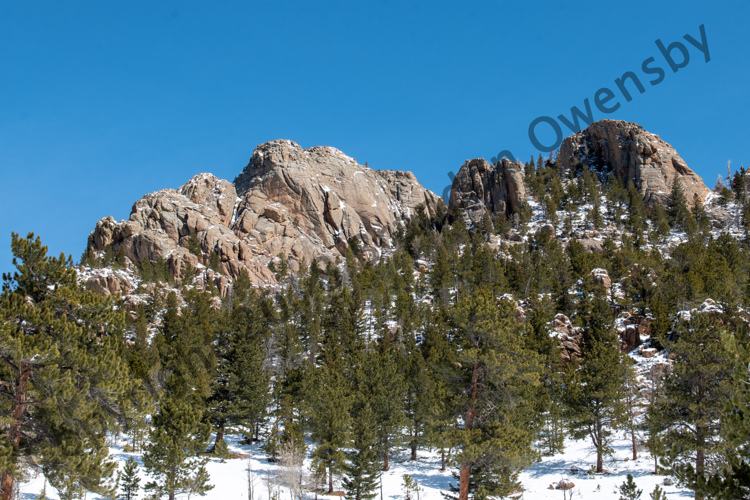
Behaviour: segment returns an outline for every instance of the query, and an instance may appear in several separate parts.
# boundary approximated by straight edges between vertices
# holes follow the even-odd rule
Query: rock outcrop
[[[694,193],[703,201],[709,192],[702,179],[689,168],[685,162],[674,149],[657,135],[649,133],[637,124],[623,121],[605,119],[595,122],[587,128],[563,140],[558,156],[561,166],[565,168],[575,168],[586,165],[600,172],[612,172],[621,178],[625,185],[631,178],[647,204],[663,203],[668,199],[674,177],[678,176],[685,191],[688,202],[692,203]]]
[[[505,157],[493,165],[483,159],[467,160],[453,180],[449,201],[449,214],[455,213],[457,209],[463,210],[466,216],[474,223],[480,222],[485,213],[510,215],[520,212],[526,202],[526,190],[524,182],[524,165],[519,162],[512,162]]]
[[[583,335],[581,327],[574,327],[569,318],[563,314],[557,314],[554,319],[551,325],[551,334],[558,339],[558,346],[560,350],[562,363],[566,364],[575,359],[579,359],[582,357]]]
[[[443,200],[422,187],[410,172],[376,171],[361,165],[338,150],[328,147],[316,147],[305,150],[292,141],[278,140],[257,146],[249,163],[232,184],[209,174],[198,174],[178,190],[166,189],[148,194],[135,203],[128,220],[117,222],[111,217],[100,220],[89,237],[88,250],[101,252],[108,248],[137,265],[146,260],[153,262],[163,258],[176,277],[188,262],[192,267],[207,266],[214,252],[218,257],[220,273],[234,278],[245,268],[255,283],[271,283],[275,278],[268,266],[278,256],[288,259],[291,269],[296,270],[302,262],[324,264],[344,255],[350,238],[358,239],[365,256],[374,259],[391,247],[398,225],[415,215],[421,205],[429,216],[435,214]]]
[[[269,246],[268,239],[276,240],[269,253],[290,253],[291,261],[304,259],[308,262],[323,255],[343,255],[349,238],[360,238],[364,252],[374,259],[378,257],[382,248],[390,248],[393,237],[399,224],[415,215],[418,207],[423,205],[426,215],[434,215],[443,201],[438,196],[422,187],[412,173],[399,171],[377,171],[361,165],[338,150],[330,147],[315,147],[305,150],[292,141],[279,140],[257,146],[249,163],[235,181],[238,193],[242,198],[237,215],[239,233],[254,237],[260,246]],[[303,234],[305,241],[298,241]]]

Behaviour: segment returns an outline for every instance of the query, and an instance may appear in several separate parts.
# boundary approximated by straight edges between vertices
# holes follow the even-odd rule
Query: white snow
[[[525,500],[560,499],[564,495],[561,490],[548,489],[550,485],[565,479],[574,482],[573,499],[593,498],[605,500],[619,500],[618,487],[624,482],[628,473],[633,474],[636,483],[644,492],[641,498],[646,498],[658,483],[671,499],[692,497],[691,493],[676,486],[663,486],[664,476],[652,474],[654,465],[652,457],[644,450],[639,450],[639,460],[631,460],[631,443],[624,437],[613,442],[614,455],[604,461],[607,474],[587,474],[596,458],[595,453],[588,440],[575,441],[567,440],[565,452],[551,457],[546,457],[521,473],[519,478],[524,490],[521,498]],[[245,457],[225,460],[211,459],[207,465],[213,487],[205,497],[191,496],[208,500],[248,499],[248,466],[254,478],[254,500],[269,500],[267,479],[273,480],[280,467],[279,463],[269,463],[258,445],[239,445],[240,436],[230,435],[226,437],[230,452]],[[419,450],[417,461],[410,461],[407,449],[394,454],[391,459],[391,469],[382,474],[382,500],[404,500],[402,484],[404,474],[410,474],[420,486],[420,500],[444,500],[441,493],[449,491],[449,484],[457,481],[451,476],[456,467],[449,465],[446,471],[440,472],[440,455],[435,451]],[[142,465],[140,454],[123,452],[126,441],[121,440],[109,450],[121,469],[131,455]],[[21,498],[33,498],[40,493],[45,479],[40,475],[21,486]],[[272,483],[272,495],[277,492],[279,500],[290,499],[288,488]],[[47,484],[47,498],[59,500],[57,492]],[[340,500],[340,496],[329,496],[318,493],[320,499]],[[141,468],[141,486],[150,480]],[[309,468],[312,446],[309,446],[305,466]],[[334,490],[343,491],[340,479],[334,482]],[[315,496],[313,492],[307,491],[304,498],[312,500]],[[101,496],[89,494],[87,499],[104,500]],[[137,498],[145,497],[142,490]]]

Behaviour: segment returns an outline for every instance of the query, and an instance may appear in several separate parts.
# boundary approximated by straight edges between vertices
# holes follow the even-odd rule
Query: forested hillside
[[[670,190],[653,196],[606,165],[567,161],[555,156],[516,165],[467,163],[464,170],[496,168],[506,190],[502,196],[477,194],[477,176],[458,174],[448,207],[436,201],[408,210],[389,236],[373,242],[378,229],[367,220],[367,238],[347,234],[341,221],[331,251],[306,253],[322,259],[291,258],[268,243],[262,261],[272,275],[264,284],[251,274],[251,259],[232,269],[220,246],[205,243],[210,228],[179,235],[180,261],[158,255],[134,262],[114,242],[132,241],[127,233],[111,237],[104,251],[91,245],[77,265],[64,255],[53,259],[34,235],[11,238],[18,272],[4,278],[0,315],[2,433],[0,442],[3,500],[12,498],[14,486],[38,469],[63,498],[83,498],[87,490],[108,498],[172,498],[209,493],[214,483],[205,465],[211,460],[232,458],[226,440],[236,437],[288,472],[283,482],[293,500],[340,492],[352,500],[366,500],[382,495],[379,477],[392,467],[395,455],[415,462],[427,451],[441,458],[434,465],[455,474],[446,496],[457,500],[520,497],[529,486],[519,479],[522,472],[545,456],[563,455],[570,439],[585,439],[591,453],[589,475],[603,475],[617,435],[628,433],[634,460],[645,453],[656,458],[655,469],[702,498],[750,498],[750,351],[750,254],[746,248],[750,209],[744,168],[705,192],[695,183],[690,197],[679,173],[665,180]],[[117,475],[107,444],[119,438],[143,459]],[[105,278],[119,275],[130,284],[124,294],[113,293]],[[507,179],[522,175],[523,195]],[[247,486],[238,478],[237,493],[247,499]],[[227,210],[225,223],[238,225]]]

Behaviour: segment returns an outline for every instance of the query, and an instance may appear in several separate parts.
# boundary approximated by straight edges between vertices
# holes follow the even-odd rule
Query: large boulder
[[[512,162],[506,158],[492,165],[484,159],[466,160],[453,181],[449,201],[449,214],[453,214],[460,208],[473,223],[480,222],[486,212],[492,215],[504,214],[508,216],[521,211],[526,202],[526,191],[524,181],[524,165],[519,162]]]
[[[692,203],[693,195],[697,194],[702,203],[709,192],[702,179],[689,168],[686,163],[672,147],[657,135],[650,133],[637,124],[623,121],[606,119],[595,122],[585,129],[563,140],[558,157],[561,166],[565,168],[576,168],[585,165],[601,173],[607,172],[616,174],[627,186],[628,180],[632,180],[647,204],[664,203],[668,199],[675,176],[679,178],[686,194],[688,202]]]

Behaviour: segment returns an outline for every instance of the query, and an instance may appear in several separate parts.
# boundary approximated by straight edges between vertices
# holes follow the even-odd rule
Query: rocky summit
[[[626,184],[631,180],[649,205],[656,203],[664,203],[669,196],[673,179],[679,178],[685,191],[688,201],[692,202],[694,193],[703,201],[709,192],[702,179],[689,168],[686,163],[674,149],[657,135],[650,133],[635,123],[606,119],[594,123],[587,128],[563,140],[558,157],[560,164],[563,168],[576,168],[584,164],[600,172],[614,173]]]
[[[421,186],[412,173],[397,171],[377,171],[360,164],[337,149],[325,146],[305,149],[290,140],[278,140],[258,145],[247,165],[233,183],[205,173],[197,175],[177,190],[167,189],[148,194],[135,203],[128,220],[116,222],[112,217],[102,218],[88,238],[88,250],[95,253],[110,249],[135,265],[164,258],[173,276],[178,276],[188,263],[192,266],[207,266],[214,252],[218,257],[220,275],[233,278],[246,269],[253,282],[260,284],[275,282],[269,266],[278,256],[286,259],[294,271],[304,262],[323,266],[345,255],[347,247],[354,237],[367,258],[376,259],[391,247],[398,225],[417,213],[418,207],[423,207],[427,215],[433,215],[444,204],[441,198]],[[110,286],[111,279],[106,281],[106,288],[119,291],[128,286],[120,282]],[[189,248],[189,242],[197,237],[201,252]],[[102,286],[102,280],[95,276],[93,281]],[[216,283],[225,287],[225,280]]]

